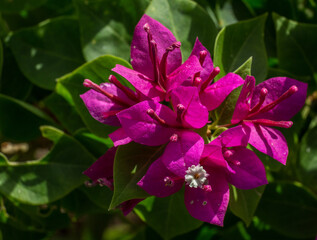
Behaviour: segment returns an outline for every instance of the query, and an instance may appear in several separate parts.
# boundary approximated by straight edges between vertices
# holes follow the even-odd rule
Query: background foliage
[[[1,145],[0,162],[0,239],[52,239],[56,240],[125,239],[279,239],[315,239],[317,228],[317,83],[317,2],[313,0],[196,0],[0,0],[0,141]],[[147,197],[145,193],[136,188],[134,192],[124,191],[125,186],[134,184],[138,176],[142,176],[145,167],[136,170],[131,178],[130,173],[138,162],[131,162],[131,154],[138,154],[138,146],[127,145],[125,153],[118,156],[115,174],[119,180],[114,194],[103,186],[88,187],[84,184],[88,179],[81,173],[112,145],[107,136],[114,128],[99,123],[90,116],[78,95],[86,91],[82,85],[83,79],[89,78],[98,84],[106,80],[115,64],[129,66],[130,44],[135,26],[144,12],[167,26],[182,43],[183,60],[187,58],[197,36],[213,55],[214,63],[222,69],[220,76],[233,71],[243,76],[252,73],[256,78],[258,83],[272,76],[287,76],[309,83],[307,103],[302,112],[294,117],[294,126],[284,132],[290,148],[290,153],[286,167],[263,155],[262,159],[268,171],[269,186],[243,191],[232,187],[230,207],[223,228],[202,223],[192,218],[185,209],[182,192],[163,199],[151,197],[140,203],[133,213],[126,218],[117,210],[108,211],[108,207],[115,207],[121,202],[134,196]],[[229,118],[237,93],[233,92],[215,114],[220,124]],[[151,159],[156,149],[150,148],[144,152],[143,159]],[[116,173],[123,165],[127,174]],[[125,79],[119,78],[127,85]]]

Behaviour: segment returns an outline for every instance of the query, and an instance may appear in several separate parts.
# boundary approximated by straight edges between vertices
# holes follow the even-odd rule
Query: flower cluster
[[[190,214],[199,220],[222,226],[229,199],[229,183],[240,189],[250,189],[267,184],[265,169],[261,161],[253,151],[247,148],[249,144],[285,165],[289,150],[284,135],[274,127],[290,128],[293,123],[288,120],[301,109],[305,102],[307,85],[291,78],[279,77],[269,79],[256,86],[254,77],[248,75],[245,80],[235,73],[229,73],[217,81],[213,80],[221,70],[214,66],[209,52],[197,39],[189,58],[183,63],[180,49],[181,43],[177,41],[171,32],[161,24],[145,14],[136,26],[131,46],[131,62],[133,69],[118,65],[111,70],[129,81],[136,90],[132,90],[121,84],[115,76],[111,75],[108,82],[98,85],[89,80],[84,80],[84,87],[92,88],[81,96],[92,117],[104,124],[120,127],[108,136],[113,140],[114,146],[84,173],[95,182],[113,188],[113,162],[117,147],[132,141],[149,146],[164,146],[164,151],[160,157],[154,161],[137,185],[150,194],[159,197],[166,197],[178,191],[185,185],[185,205]],[[227,125],[219,126],[214,123],[210,113],[217,109],[230,93],[240,85],[242,88],[231,121]],[[123,203],[121,206],[124,213],[128,213],[141,199],[134,199]],[[217,136],[212,135],[220,128],[227,129]]]

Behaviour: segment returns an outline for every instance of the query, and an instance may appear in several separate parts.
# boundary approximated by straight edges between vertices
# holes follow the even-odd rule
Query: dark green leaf
[[[197,37],[199,37],[199,40],[204,44],[207,49],[212,50],[214,43],[215,38],[218,31],[213,21],[204,9],[199,6],[198,4],[193,1],[185,0],[152,0],[151,4],[150,4],[145,13],[162,23],[166,27],[170,29],[173,33],[178,41],[181,41],[183,47],[181,47],[183,59],[186,59],[190,54],[194,43]]]
[[[287,236],[291,237],[302,238],[315,237],[317,232],[317,199],[312,196],[306,189],[297,184],[288,184],[286,183],[282,184],[275,183],[277,184],[268,184],[257,209],[256,215],[262,220],[270,225],[275,230]]]
[[[4,55],[2,72],[2,76],[0,79],[0,93],[12,97],[22,100],[26,99],[30,93],[33,87],[31,82],[25,77],[19,68],[15,59],[11,51],[8,47],[6,47],[2,50],[4,50]]]
[[[48,233],[41,233],[29,231],[21,231],[11,226],[10,226],[3,224],[0,223],[0,230],[1,228],[0,235],[0,240],[8,240],[6,239],[13,240],[24,239],[41,240],[45,240]]]
[[[83,186],[79,188],[80,191],[84,193],[87,197],[92,202],[97,206],[104,210],[108,211],[110,203],[112,198],[113,192],[108,188],[104,186],[100,187],[100,186],[91,187],[87,187]]]
[[[138,181],[144,176],[147,170],[153,161],[157,159],[162,153],[164,146],[156,147],[152,147],[139,144],[133,142],[119,147],[116,154],[114,165],[114,194],[109,208],[113,208],[117,206],[121,203],[128,200],[133,199],[138,199],[145,198],[149,196],[144,190],[137,185]]]
[[[105,139],[97,136],[91,133],[86,129],[79,129],[74,135],[75,138],[88,150],[97,158],[98,158],[104,154],[109,148],[113,146],[112,140],[109,138]]]
[[[170,239],[178,235],[186,233],[191,231],[197,228],[202,225],[202,222],[192,217],[188,212],[185,206],[184,201],[184,191],[182,190],[168,197],[164,198],[156,198],[153,196],[148,198],[137,205],[135,209],[136,213],[140,216],[140,218],[144,221],[165,239]]]
[[[6,12],[19,12],[23,10],[29,10],[41,6],[39,5],[43,5],[47,0],[4,0],[0,1],[0,7],[1,11]]]
[[[53,149],[44,157],[38,160],[23,162],[12,162],[8,160],[2,155],[0,155],[0,192],[5,195],[18,201],[27,204],[35,205],[40,204],[46,204],[61,198],[83,183],[86,178],[82,173],[85,170],[94,162],[95,158],[80,144],[71,137],[66,135],[59,130],[51,127],[41,127],[42,135],[55,143]]]
[[[300,149],[300,162],[299,171],[301,174],[301,179],[303,183],[311,187],[317,194],[317,140],[316,142],[317,136],[317,127],[314,128],[307,132],[303,139]]]
[[[75,0],[74,2],[77,8],[78,15],[80,24],[82,45],[85,58],[89,61],[106,54],[114,55],[122,58],[128,60],[130,56],[130,42],[132,33],[137,22],[141,16],[147,5],[147,0],[131,0],[133,1],[121,0],[116,1],[108,0],[99,1],[85,0]]]
[[[76,189],[66,196],[59,201],[58,203],[62,208],[65,211],[69,212],[77,217],[80,217],[84,215],[91,214],[104,213],[108,212],[108,207],[111,199],[111,191],[103,186],[103,190],[98,186],[90,188],[83,186],[79,187],[81,188]],[[104,206],[100,206],[99,202],[103,201],[105,202]],[[104,193],[110,193],[109,195]]]
[[[85,127],[85,126],[74,106],[70,103],[64,98],[56,93],[52,93],[51,95],[47,97],[44,101],[44,103],[48,109],[52,112],[62,126],[68,131],[72,133],[81,128]]]
[[[235,24],[227,26],[220,31],[216,39],[214,55],[214,65],[220,67],[221,71],[217,78],[218,79],[230,72],[234,71],[238,68],[251,57],[253,65],[252,70],[252,76],[253,74],[259,83],[265,79],[267,72],[267,58],[264,41],[264,28],[267,15],[265,15],[245,21],[241,21]]]
[[[0,80],[1,82],[2,75],[3,61],[3,48],[1,38],[0,41]]]
[[[71,73],[59,79],[56,89],[57,93],[64,97],[68,102],[75,106],[76,109],[84,122],[90,131],[98,136],[105,137],[115,129],[110,126],[103,124],[92,118],[82,100],[79,96],[88,90],[88,89],[83,86],[84,79],[89,79],[98,84],[105,82],[109,75],[114,73],[110,70],[117,64],[123,65],[129,67],[131,66],[122,59],[111,56],[102,56],[78,68]],[[126,80],[123,80],[123,78],[116,75],[124,85],[128,85]]]
[[[13,33],[9,38],[8,43],[13,52],[21,70],[30,81],[39,86],[46,89],[53,90],[55,86],[57,78],[73,70],[84,62],[81,51],[79,35],[78,21],[71,18],[65,17],[45,21],[35,27],[21,30]]]
[[[44,232],[45,231],[54,230],[66,227],[69,223],[69,217],[65,214],[60,211],[55,205],[50,205],[32,206],[19,203],[20,202],[12,201],[12,202],[7,199],[3,202],[3,208],[8,217],[6,223],[21,230],[38,231]]]
[[[262,186],[257,188],[246,190],[238,189],[231,185],[230,188],[230,198],[229,207],[232,212],[237,216],[243,220],[246,224],[248,226],[251,224],[253,217],[257,207],[266,186]]]
[[[39,128],[41,124],[42,125],[52,123],[52,120],[48,116],[38,109],[33,106],[21,101],[12,98],[4,95],[0,94],[0,110],[1,114],[0,121],[0,139],[3,139],[19,141],[28,141],[36,138],[40,136],[40,132]]]
[[[316,42],[317,40],[317,24],[309,24],[299,23],[285,18],[276,14],[273,14],[273,18],[275,23],[276,35],[277,53],[279,61],[279,66],[280,68],[298,76],[306,76],[308,75],[312,77],[317,71],[317,57],[315,53],[317,50]]]

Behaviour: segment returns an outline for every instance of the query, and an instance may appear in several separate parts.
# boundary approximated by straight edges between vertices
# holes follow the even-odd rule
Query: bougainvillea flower
[[[213,168],[217,168],[224,173],[228,182],[240,189],[251,189],[268,183],[267,182],[264,165],[254,152],[246,148],[248,141],[248,134],[242,126],[238,126],[227,130],[214,140],[205,146],[200,163],[205,166],[209,166]]]
[[[144,177],[137,184],[150,194],[159,197],[166,197],[180,190],[185,182],[185,205],[191,215],[199,220],[222,226],[229,200],[229,189],[228,182],[241,189],[248,189],[260,186],[267,183],[264,167],[262,163],[251,150],[246,149],[247,141],[247,136],[241,126],[227,130],[223,133],[215,140],[204,147],[200,146],[196,148],[197,154],[189,162],[185,160],[184,164],[186,171],[182,165],[173,165],[173,168],[168,169],[166,163],[172,162],[171,157],[172,153],[167,151],[151,165]]]
[[[86,170],[83,173],[90,178],[93,182],[93,184],[88,184],[91,186],[97,185],[102,186],[106,186],[111,190],[113,191],[113,170],[114,160],[117,148],[116,147],[112,147],[102,156]],[[131,199],[120,204],[119,208],[120,208],[124,215],[126,215],[131,212],[134,207],[141,201],[145,199]]]
[[[181,86],[173,91],[171,98],[174,111],[168,107],[159,103],[152,101],[144,101],[118,113],[117,116],[126,134],[134,141],[145,145],[154,146],[161,145],[167,143],[172,136],[176,136],[183,131],[192,131],[188,128],[202,128],[208,123],[208,110],[200,102],[197,89],[196,87],[183,87]]]
[[[136,26],[131,46],[131,62],[133,70],[117,64],[112,70],[127,79],[136,89],[149,98],[161,101],[162,100],[169,100],[169,92],[176,88],[189,78],[190,78],[197,72],[202,70],[201,64],[196,56],[190,56],[182,65],[182,59],[180,49],[180,42],[177,42],[173,34],[159,22],[146,15],[144,15]]]
[[[116,116],[117,113],[124,109],[128,108],[133,105],[139,102],[143,97],[137,94],[127,87],[122,85],[114,75],[110,75],[109,79],[110,83],[103,83],[99,85],[94,83],[90,80],[86,79],[83,84],[86,87],[92,89],[81,95],[80,95],[92,117],[98,121],[105,124],[116,126],[121,126]]]
[[[196,148],[198,150],[190,162],[186,160],[183,165],[173,165],[173,169],[169,170],[166,165],[166,162],[174,161],[170,159],[171,152],[165,151],[161,157],[152,163],[152,164],[145,175],[138,183],[138,185],[150,194],[159,197],[165,197],[173,194],[180,190],[185,182],[185,205],[191,215],[199,220],[222,226],[229,199],[229,190],[227,182],[224,176],[216,171],[212,171],[211,167],[199,165],[200,155],[203,149],[203,145]]]
[[[280,77],[272,78],[263,82],[256,86],[254,77],[250,76],[247,76],[239,97],[237,101],[235,110],[232,119],[232,124],[243,124],[244,127],[248,129],[249,135],[249,143],[260,151],[274,158],[283,164],[286,164],[288,152],[287,142],[281,132],[271,127],[279,127],[288,128],[292,126],[292,122],[288,120],[292,117],[304,106],[306,97],[307,88],[307,84],[287,77]]]
[[[209,51],[205,48],[197,38],[194,47],[190,56],[196,56],[199,60],[202,67],[201,71],[195,74],[192,80],[192,85],[198,87],[200,99],[202,104],[206,106],[209,111],[216,109],[234,89],[242,85],[244,81],[238,74],[230,73],[225,76],[221,78],[215,83],[211,84],[214,78],[218,75],[220,71],[219,67],[214,67]],[[188,85],[188,83],[184,83],[184,84]]]
[[[200,220],[219,225],[223,225],[223,218],[225,214],[229,199],[229,188],[224,177],[216,172],[213,174],[209,174],[210,170],[199,164],[200,155],[203,149],[203,145],[196,148],[197,152],[194,158],[192,158],[190,162],[185,161],[184,165],[173,165],[173,169],[169,170],[165,162],[174,161],[170,159],[170,152],[165,151],[161,157],[152,163],[152,164],[145,175],[138,183],[138,185],[150,194],[159,197],[166,197],[180,190],[185,182],[185,204],[190,214],[194,217]],[[197,204],[202,206],[207,213],[209,218],[207,219],[198,211],[191,211],[192,206],[196,208]],[[211,202],[206,202],[206,196],[208,197],[208,201],[211,200]],[[188,194],[191,198],[186,197]],[[213,209],[209,209],[211,205]],[[187,204],[186,201],[190,201]]]

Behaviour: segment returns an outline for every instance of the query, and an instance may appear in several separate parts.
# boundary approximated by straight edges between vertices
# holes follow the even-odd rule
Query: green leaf
[[[55,86],[57,78],[73,70],[84,62],[81,51],[79,36],[79,29],[77,20],[68,17],[64,17],[51,20],[51,19],[41,23],[38,26],[21,30],[13,33],[8,39],[8,43],[14,54],[20,68],[26,77],[33,83],[38,86],[46,89],[53,90]]]
[[[68,102],[67,100],[58,94],[54,92],[45,99],[44,98],[44,103],[47,108],[49,109],[58,120],[61,125],[68,131],[72,133],[81,128],[85,127],[85,126],[73,104]]]
[[[105,187],[101,187],[97,186],[93,187],[89,187],[81,186],[73,191],[69,194],[60,200],[58,203],[62,208],[71,214],[73,214],[77,217],[80,217],[84,215],[90,214],[94,214],[107,213],[112,194],[111,190]],[[100,203],[103,201],[103,205]]]
[[[74,135],[74,136],[79,142],[97,158],[98,158],[104,154],[107,150],[113,146],[113,141],[109,138],[102,138],[95,135],[91,133],[86,129],[79,129]]]
[[[12,162],[6,159],[4,155],[0,155],[0,192],[6,196],[22,203],[34,205],[42,204],[46,204],[61,198],[83,183],[86,178],[82,173],[85,170],[94,162],[95,158],[79,143],[71,137],[65,134],[59,130],[52,127],[45,126],[41,128],[43,136],[54,142],[55,146],[46,156],[41,159],[37,160],[22,162]]]
[[[136,212],[143,221],[144,221],[165,239],[170,239],[178,235],[186,233],[191,231],[197,228],[202,225],[202,222],[192,217],[188,212],[185,206],[184,201],[184,190],[182,190],[168,197],[164,198],[157,198],[153,196],[146,199],[137,205],[135,209]]]
[[[245,79],[247,75],[251,75],[251,73],[252,59],[254,58],[250,57],[247,61],[243,63],[240,67],[235,70],[234,73],[238,74],[240,76],[244,79]]]
[[[111,56],[103,56],[83,65],[75,70],[71,73],[62,77],[58,81],[56,88],[57,93],[64,97],[68,102],[73,104],[84,122],[89,130],[93,133],[98,136],[105,137],[115,128],[101,123],[94,119],[89,113],[85,105],[80,97],[81,94],[85,93],[88,89],[83,86],[84,79],[89,79],[98,84],[106,81],[110,74],[116,75],[121,82],[122,83],[127,86],[131,86],[121,77],[113,73],[111,70],[117,64],[123,65],[127,67],[130,67],[129,63],[119,58]]]
[[[4,1],[0,1],[0,7],[1,11],[6,12],[19,12],[23,10],[29,10],[40,6],[44,4],[47,0],[2,0]]]
[[[275,184],[269,184],[266,188],[258,207],[256,214],[259,218],[271,226],[276,231],[287,236],[295,238],[312,238],[316,236],[317,228],[317,199],[309,192],[299,184],[281,183],[277,183]]]
[[[87,197],[92,202],[97,206],[107,211],[108,211],[111,201],[113,193],[110,189],[104,186],[100,187],[100,186],[91,187],[87,187],[83,186],[79,188],[80,191],[84,193]]]
[[[249,20],[239,22],[235,24],[223,28],[219,33],[216,40],[214,54],[214,65],[220,67],[221,70],[220,74],[215,78],[218,79],[230,72],[232,72],[245,62],[251,57],[253,65],[252,71],[252,75],[254,75],[258,82],[262,82],[265,78],[267,73],[267,57],[265,49],[264,36],[264,28],[267,15],[266,14]]]
[[[40,125],[49,124],[53,122],[48,116],[38,109],[33,106],[21,101],[12,98],[4,95],[0,94],[0,112],[2,113],[0,119],[0,139],[4,139],[18,141],[28,141],[36,138],[40,136],[40,131],[39,129]]]
[[[1,224],[0,222],[0,230],[1,228],[0,235],[0,240],[4,240],[8,239],[12,240],[23,239],[42,240],[44,240],[48,233],[41,233],[29,231],[21,231],[16,228],[13,227],[5,224]]]
[[[235,108],[238,97],[239,97],[242,86],[240,86],[232,91],[229,95],[223,102],[215,111],[214,114],[218,125],[229,124],[232,118],[233,113]],[[243,78],[245,79],[246,76],[251,74],[252,57],[249,58],[249,59],[233,72],[239,75]]]
[[[81,30],[81,38],[84,56],[89,61],[106,54],[114,55],[129,61],[130,53],[130,43],[132,32],[136,24],[143,13],[147,4],[146,0],[122,0],[115,1],[109,0],[98,1],[86,0],[75,0],[74,2],[76,6]]]
[[[312,78],[317,71],[317,57],[315,53],[317,50],[316,42],[317,40],[317,24],[311,24],[299,23],[285,18],[276,14],[273,14],[273,19],[275,23],[276,32],[276,36],[277,54],[279,61],[279,66],[280,68],[298,76],[304,76],[310,75]]]
[[[242,219],[248,227],[251,224],[253,217],[257,207],[266,186],[262,186],[257,188],[246,190],[238,189],[231,185],[230,186],[230,196],[229,207],[233,214]]]
[[[1,38],[0,41],[0,82],[2,77],[3,62],[3,48]]]
[[[317,127],[314,127],[314,128],[307,132],[303,138],[302,143],[300,147],[300,154],[299,171],[301,175],[301,179],[305,185],[309,186],[310,187],[317,193],[317,144],[316,140],[317,136]]]
[[[172,31],[178,41],[182,43],[181,47],[183,59],[187,59],[191,52],[194,43],[197,37],[199,37],[199,39],[204,45],[207,49],[212,50],[215,38],[218,31],[213,21],[205,10],[193,1],[185,0],[152,0],[145,13],[161,23]]]
[[[33,87],[32,83],[25,77],[19,68],[11,50],[7,47],[4,47],[3,51],[4,53],[3,66],[2,71],[2,75],[0,78],[0,93],[17,99],[24,100],[28,97]]]
[[[56,230],[60,228],[65,228],[69,223],[69,217],[65,213],[61,213],[60,209],[59,209],[54,205],[49,205],[33,206],[22,204],[18,202],[5,199],[2,206],[8,217],[6,223],[21,230],[38,231],[42,232],[52,230]]]
[[[137,185],[138,181],[144,176],[147,170],[153,161],[157,159],[162,153],[164,146],[156,147],[152,147],[139,144],[132,142],[130,143],[119,147],[116,154],[115,158],[114,167],[114,194],[110,206],[111,209],[117,206],[121,203],[128,200],[133,199],[138,199],[145,198],[149,196],[144,190]]]

